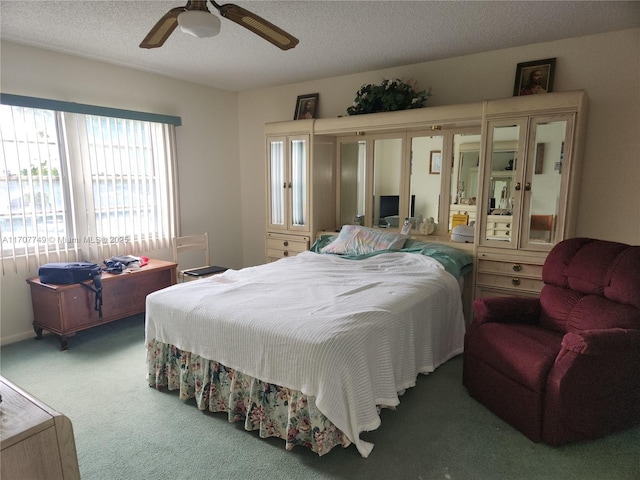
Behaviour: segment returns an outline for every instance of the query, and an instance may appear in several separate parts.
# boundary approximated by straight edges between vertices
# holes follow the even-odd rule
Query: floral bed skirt
[[[179,390],[181,400],[194,398],[199,409],[214,412],[227,412],[229,422],[244,421],[244,428],[249,431],[259,430],[260,437],[265,438],[274,436],[285,440],[287,451],[297,445],[303,445],[322,456],[338,444],[346,448],[352,442],[316,408],[314,398],[306,396],[302,392],[267,383],[213,361],[179,349],[172,345],[153,341],[147,343],[148,384],[158,389]]]

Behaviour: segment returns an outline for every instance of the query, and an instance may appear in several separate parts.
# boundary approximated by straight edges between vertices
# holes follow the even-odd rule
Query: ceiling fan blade
[[[140,44],[140,48],[146,48],[148,49],[161,47],[178,25],[177,18],[179,14],[187,10],[187,7],[177,7],[172,9],[167,13],[158,21]]]
[[[268,41],[283,50],[287,50],[293,48],[299,43],[298,39],[270,22],[251,12],[243,8],[233,4],[225,4],[221,6],[215,2],[211,1],[215,8],[219,10],[220,15],[244,27]]]

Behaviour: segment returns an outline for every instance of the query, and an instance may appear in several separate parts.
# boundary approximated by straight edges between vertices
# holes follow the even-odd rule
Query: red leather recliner
[[[474,303],[475,318],[468,329],[465,338],[463,381],[470,395],[534,441],[557,445],[574,441],[597,438],[640,423],[640,247],[613,242],[583,238],[573,238],[558,243],[546,258],[542,274],[544,285],[539,298],[501,297],[476,299]]]

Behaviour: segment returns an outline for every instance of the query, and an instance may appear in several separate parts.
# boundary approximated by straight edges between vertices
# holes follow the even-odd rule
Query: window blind
[[[50,261],[101,260],[117,254],[143,255],[169,246],[176,229],[175,158],[175,123],[161,123],[137,119],[58,111],[12,105],[0,105],[0,131],[2,147],[0,162],[0,230],[2,271],[11,263],[15,272],[19,260],[38,265]]]

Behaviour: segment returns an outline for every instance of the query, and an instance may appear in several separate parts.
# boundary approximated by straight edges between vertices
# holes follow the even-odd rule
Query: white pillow
[[[395,249],[401,249],[406,242],[408,236],[395,232],[390,232],[354,225],[344,225],[341,230],[337,238],[332,242],[321,249],[320,252],[325,253],[351,255],[360,255],[382,250]]]

